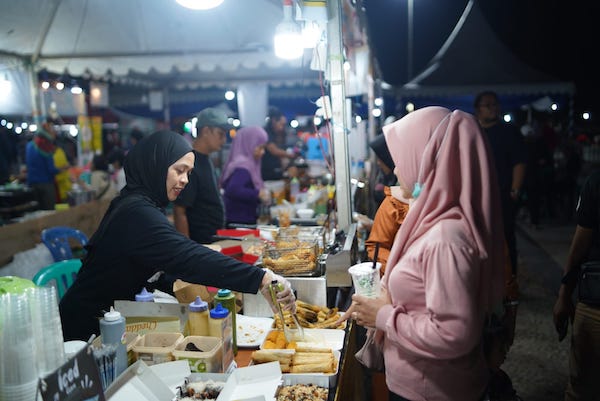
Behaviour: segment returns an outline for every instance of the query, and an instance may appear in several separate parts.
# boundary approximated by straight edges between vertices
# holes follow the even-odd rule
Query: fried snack
[[[296,365],[291,365],[290,373],[331,373],[335,372],[332,360],[327,362],[315,363],[311,363]]]
[[[251,359],[256,363],[265,363],[270,362],[277,361],[283,364],[291,364],[293,354],[289,352],[286,352],[274,350],[258,350],[252,352]]]
[[[263,344],[263,348],[266,349],[275,349],[277,348],[276,343],[271,340],[266,340]]]
[[[341,329],[345,328],[345,322],[339,325],[335,324],[340,316],[337,308],[330,308],[313,305],[299,300],[296,301],[297,309],[297,318],[302,327],[309,328],[332,329]],[[286,327],[295,328],[295,325],[289,311],[283,311]],[[282,330],[282,323],[280,318],[277,314],[274,318],[276,328]]]
[[[278,334],[280,332],[276,331],[271,331],[267,334],[266,339],[267,340],[272,341],[274,344],[277,340]]]
[[[313,343],[301,342],[297,342],[295,347],[296,351],[296,352],[307,353],[331,353],[332,349],[329,347],[322,346],[311,344]]]
[[[320,352],[296,352],[292,357],[292,364],[296,366],[297,365],[309,364],[330,363],[334,357],[330,349],[329,352],[322,353]]]

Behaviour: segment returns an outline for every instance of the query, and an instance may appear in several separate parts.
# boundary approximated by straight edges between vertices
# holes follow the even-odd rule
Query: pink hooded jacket
[[[488,143],[472,115],[459,111],[452,112],[442,107],[427,107],[416,111],[383,128],[389,149],[396,166],[395,172],[403,188],[420,188],[394,241],[383,282],[393,302],[381,308],[377,314],[376,327],[384,333],[384,350],[387,384],[391,391],[414,401],[448,400],[474,401],[480,398],[487,384],[487,370],[481,346],[481,338],[485,314],[501,303],[503,287],[504,243],[497,183]]]

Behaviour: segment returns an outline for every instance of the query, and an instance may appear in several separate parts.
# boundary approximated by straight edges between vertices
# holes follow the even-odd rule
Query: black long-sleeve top
[[[95,236],[90,242],[90,247],[77,278],[60,302],[60,310],[65,340],[77,339],[87,340],[92,333],[99,333],[98,318],[113,305],[115,300],[132,300],[146,286],[149,278],[161,270],[172,280],[179,278],[184,281],[249,293],[257,293],[265,273],[262,269],[242,263],[196,243],[176,231],[163,212],[150,198],[140,195],[134,195],[127,201],[122,200],[120,205],[114,211],[109,210]]]

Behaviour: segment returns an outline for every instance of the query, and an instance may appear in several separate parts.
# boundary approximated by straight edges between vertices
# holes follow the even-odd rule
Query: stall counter
[[[110,200],[106,200],[98,201],[94,200],[62,211],[56,211],[46,215],[21,222],[7,225],[0,227],[0,267],[10,263],[15,254],[21,252],[34,248],[37,244],[41,242],[41,233],[43,229],[55,226],[66,226],[78,229],[84,233],[90,238],[98,226],[110,203]]]

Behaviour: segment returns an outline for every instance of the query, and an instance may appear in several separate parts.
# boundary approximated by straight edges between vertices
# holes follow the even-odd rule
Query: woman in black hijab
[[[139,142],[127,155],[124,166],[127,184],[118,197],[114,199],[95,233],[86,247],[87,253],[76,279],[60,302],[60,312],[65,340],[86,340],[94,333],[99,334],[99,318],[113,305],[115,300],[133,300],[143,287],[150,287],[149,280],[162,275],[165,282],[172,283],[175,279],[248,293],[256,293],[260,290],[269,302],[268,285],[274,280],[284,283],[285,289],[278,294],[279,301],[289,309],[295,309],[295,299],[287,280],[267,270],[245,264],[200,245],[179,233],[165,216],[164,207],[171,201],[175,200],[188,182],[188,176],[194,164],[194,155],[190,146],[182,136],[170,131],[159,131]]]

